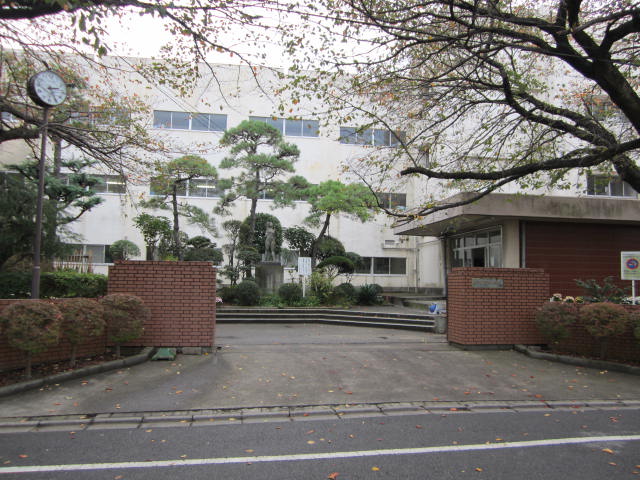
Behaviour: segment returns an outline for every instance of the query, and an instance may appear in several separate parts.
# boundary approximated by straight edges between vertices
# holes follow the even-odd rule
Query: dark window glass
[[[358,144],[365,145],[371,145],[372,143],[373,132],[372,129],[368,129],[361,131],[357,132],[357,136],[356,140]]]
[[[361,257],[362,261],[362,263],[356,268],[355,273],[362,274],[370,274],[371,272],[371,266],[372,258],[370,257]]]
[[[390,146],[390,132],[387,130],[375,129],[374,132],[373,143],[377,146]]]
[[[209,127],[211,131],[225,131],[227,128],[227,115],[223,114],[211,114],[209,121]]]
[[[207,114],[202,114],[194,113],[192,116],[191,130],[206,131],[210,130],[209,124],[209,120],[210,116]]]
[[[154,111],[154,115],[153,126],[155,128],[172,128],[171,119],[171,111]]]
[[[397,275],[402,275],[406,274],[406,258],[390,258],[390,273]]]
[[[390,273],[390,259],[387,257],[374,257],[374,274],[381,274],[385,275]]]

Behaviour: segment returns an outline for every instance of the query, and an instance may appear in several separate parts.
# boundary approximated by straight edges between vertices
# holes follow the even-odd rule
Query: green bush
[[[224,304],[236,304],[236,293],[237,285],[227,285],[217,290],[217,295],[222,299]]]
[[[309,287],[311,294],[317,298],[320,304],[325,304],[329,303],[333,290],[331,280],[325,273],[320,270],[314,270],[309,278]]]
[[[283,300],[286,305],[293,305],[301,301],[303,297],[303,293],[301,285],[296,283],[284,283],[279,287],[278,292],[278,296]]]
[[[577,311],[575,305],[561,302],[550,302],[545,304],[536,311],[535,316],[535,321],[540,332],[554,344],[569,337],[569,331],[568,327],[576,322],[577,318]]]
[[[578,286],[584,289],[585,294],[583,296],[584,302],[595,303],[609,302],[614,303],[621,303],[627,294],[628,292],[613,283],[613,276],[605,277],[601,286],[595,279],[582,280],[576,279],[575,281]]]
[[[31,358],[33,354],[37,354],[58,343],[59,338],[60,324],[62,317],[60,310],[51,302],[36,300],[13,303],[6,307],[0,316],[0,324],[10,346],[26,352],[27,356],[25,374],[26,378],[31,378]]]
[[[74,271],[55,271],[41,274],[41,283],[40,287],[41,297],[46,298],[67,298],[72,297],[95,298],[105,295],[107,291],[107,276],[103,275],[88,273],[81,273]]]
[[[630,314],[630,319],[631,323],[634,333],[635,338],[640,342],[640,312],[637,311]]]
[[[150,311],[139,297],[133,295],[123,294],[111,294],[102,298],[100,302],[104,309],[104,318],[107,324],[109,340],[116,345],[116,355],[120,357],[120,344],[139,338],[144,333],[144,324],[150,317]]]
[[[31,288],[31,280],[32,276],[30,272],[0,272],[0,298],[30,298]]]
[[[235,292],[236,302],[238,305],[249,306],[254,306],[260,304],[260,291],[258,285],[254,281],[250,280],[244,280],[235,287]]]
[[[334,288],[333,293],[336,303],[347,304],[352,304],[356,302],[357,298],[357,289],[350,283],[342,283]]]
[[[104,309],[100,303],[95,300],[84,298],[71,298],[59,303],[58,306],[62,314],[61,332],[63,337],[71,344],[72,348],[70,362],[71,367],[74,367],[76,362],[77,346],[91,337],[96,337],[103,333],[105,328]]]
[[[382,291],[382,287],[377,284],[366,284],[361,286],[358,290],[357,299],[357,303],[360,305],[375,305],[381,303],[379,295]]]

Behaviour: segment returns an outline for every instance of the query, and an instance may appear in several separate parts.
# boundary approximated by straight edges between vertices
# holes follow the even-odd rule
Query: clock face
[[[52,71],[45,71],[35,74],[30,78],[28,86],[28,92],[33,101],[39,105],[47,107],[59,105],[65,100],[67,95],[65,82],[58,74]]]

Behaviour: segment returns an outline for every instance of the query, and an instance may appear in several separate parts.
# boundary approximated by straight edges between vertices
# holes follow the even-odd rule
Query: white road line
[[[265,456],[251,456],[212,458],[135,462],[122,462],[82,464],[0,467],[0,474],[17,473],[34,473],[68,471],[123,469],[197,466],[208,465],[258,463],[265,462],[280,462],[314,460],[329,460],[345,458],[358,458],[365,457],[460,452],[517,448],[524,448],[597,443],[640,441],[640,435],[623,435],[615,436],[576,437],[528,441],[462,445],[437,446],[399,449],[389,449],[358,451],[297,454]]]

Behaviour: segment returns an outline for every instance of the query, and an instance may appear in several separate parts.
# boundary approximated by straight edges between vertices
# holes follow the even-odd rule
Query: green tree
[[[315,258],[318,251],[318,244],[327,233],[332,216],[343,215],[364,222],[371,218],[373,214],[372,208],[377,205],[376,197],[368,188],[360,184],[346,184],[333,180],[329,180],[308,188],[305,193],[306,198],[311,206],[310,215],[304,220],[307,224],[321,228],[311,248],[311,256]]]
[[[239,236],[242,223],[238,220],[228,220],[222,223],[222,227],[225,232],[229,242],[221,247],[227,256],[227,263],[221,271],[221,273],[229,279],[232,285],[236,285],[237,281],[241,275],[239,262],[236,261],[236,254],[239,248]]]
[[[319,15],[319,11],[329,12],[325,16],[301,31],[291,30],[287,45],[295,55],[301,42],[317,33],[326,39],[305,56],[326,67],[315,74],[295,77],[294,88],[307,84],[307,91],[333,103],[342,125],[354,125],[346,141],[369,143],[372,147],[353,168],[363,179],[388,178],[393,175],[441,180],[444,185],[474,193],[457,201],[442,202],[438,191],[415,211],[395,213],[410,218],[472,202],[510,183],[529,188],[562,187],[571,169],[595,169],[616,175],[640,192],[640,168],[637,161],[640,144],[640,111],[638,47],[640,4],[630,0],[609,1],[581,0],[502,1],[442,0],[419,2],[412,0],[326,0],[307,6],[298,3],[294,8],[299,14]],[[357,57],[339,54],[345,44],[336,40],[361,44]],[[388,135],[403,129],[407,135]],[[297,64],[296,71],[308,66]]]
[[[114,260],[127,260],[133,257],[140,255],[140,250],[137,245],[129,240],[122,239],[114,242],[110,245],[109,249],[111,256]]]
[[[226,189],[217,210],[220,214],[227,212],[229,204],[242,197],[251,200],[248,237],[245,244],[251,245],[254,243],[256,227],[256,212],[258,200],[265,195],[271,196],[274,200],[275,205],[281,206],[288,205],[300,197],[300,193],[307,185],[306,181],[300,177],[293,177],[286,181],[282,177],[295,171],[294,164],[300,155],[297,145],[284,142],[278,129],[264,122],[245,120],[236,127],[226,130],[219,144],[229,149],[229,155],[224,158],[219,165],[219,169],[238,169],[241,173],[221,181],[221,187]]]
[[[154,260],[158,259],[160,254],[159,249],[159,245],[163,239],[171,236],[171,222],[167,217],[161,216],[154,216],[146,213],[142,213],[133,218],[136,226],[142,233],[147,248],[146,257],[147,260]]]
[[[222,249],[216,248],[216,244],[209,239],[203,236],[196,236],[187,240],[184,258],[187,261],[210,261],[217,265],[222,262],[223,258]]]
[[[315,239],[315,235],[303,228],[298,226],[285,229],[283,233],[284,238],[287,242],[290,248],[295,251],[301,256],[310,256],[312,247]]]
[[[67,227],[103,201],[92,188],[101,182],[99,178],[84,171],[87,167],[93,166],[93,162],[84,160],[72,160],[60,163],[69,172],[63,176],[55,176],[50,168],[46,168],[43,237],[43,255],[50,259],[65,252],[61,237],[72,238]],[[21,165],[9,166],[0,178],[0,269],[6,266],[8,261],[17,262],[32,255],[35,226],[34,222],[37,185],[37,163],[28,162]]]
[[[151,181],[152,189],[154,196],[141,202],[141,206],[148,208],[171,210],[173,217],[172,238],[174,255],[180,260],[184,260],[184,254],[180,236],[180,227],[179,220],[180,216],[186,217],[190,223],[196,224],[205,231],[215,235],[216,231],[213,219],[201,209],[186,202],[177,201],[179,196],[186,195],[187,183],[191,180],[202,177],[217,178],[217,170],[202,157],[195,155],[185,155],[167,163],[160,163],[156,165],[155,174]]]

